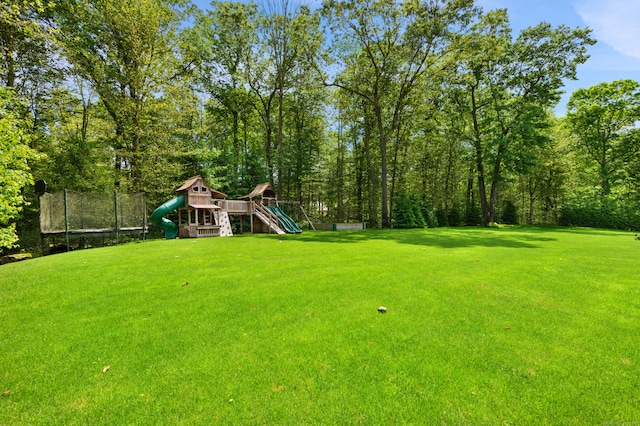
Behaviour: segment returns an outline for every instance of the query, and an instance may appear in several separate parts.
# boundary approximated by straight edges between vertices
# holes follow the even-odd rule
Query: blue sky
[[[578,81],[567,81],[564,89],[566,92],[556,110],[557,115],[564,115],[570,94],[579,88],[587,88],[602,82],[609,82],[620,79],[632,79],[640,82],[640,0],[480,0],[476,2],[485,9],[504,8],[508,9],[512,27],[516,32],[529,26],[533,26],[543,21],[548,22],[555,26],[563,24],[572,27],[591,28],[598,43],[590,48],[590,59],[578,68]]]
[[[567,81],[564,89],[566,92],[556,110],[556,114],[564,115],[570,94],[579,88],[587,88],[602,82],[609,82],[620,79],[632,79],[640,82],[640,0],[477,0],[477,4],[486,10],[501,8],[508,9],[511,25],[516,34],[522,29],[544,21],[554,25],[566,25],[572,27],[591,28],[598,43],[589,50],[591,57],[586,63],[578,68],[578,81]],[[299,0],[300,3],[312,6],[321,4],[321,0]],[[193,0],[199,7],[205,9],[209,4],[209,0]],[[255,0],[259,5],[270,0]],[[292,4],[298,3],[294,0]]]

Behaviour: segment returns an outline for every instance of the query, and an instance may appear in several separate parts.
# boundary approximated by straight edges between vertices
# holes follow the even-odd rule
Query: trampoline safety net
[[[52,194],[47,192],[40,197],[40,225],[42,234],[46,234],[70,232],[83,232],[114,231],[130,229],[144,229],[146,225],[146,210],[144,193],[85,193],[68,190]]]

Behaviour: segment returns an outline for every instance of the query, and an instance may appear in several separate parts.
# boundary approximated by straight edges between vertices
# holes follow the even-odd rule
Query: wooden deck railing
[[[216,202],[222,209],[227,211],[230,214],[251,214],[250,206],[250,202],[246,201],[232,200],[220,200]]]
[[[220,226],[198,226],[197,229],[197,233],[198,237],[211,236],[218,236],[220,233]]]

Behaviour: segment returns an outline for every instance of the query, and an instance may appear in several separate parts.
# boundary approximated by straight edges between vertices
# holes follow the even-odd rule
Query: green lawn
[[[581,229],[517,227],[499,229],[451,228],[286,235],[249,235],[215,239],[155,241],[54,255],[0,267],[0,393],[0,424],[373,424],[586,424],[640,422],[640,244],[631,233]],[[380,305],[387,306],[387,314],[377,313]]]

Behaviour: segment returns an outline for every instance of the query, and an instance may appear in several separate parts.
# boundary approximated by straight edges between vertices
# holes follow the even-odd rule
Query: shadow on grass
[[[409,229],[371,229],[364,231],[328,231],[306,232],[295,236],[296,241],[314,243],[347,243],[352,244],[365,241],[378,240],[392,241],[402,244],[408,244],[422,246],[431,246],[445,248],[458,248],[479,246],[488,247],[523,248],[540,248],[540,243],[557,240],[549,236],[550,230],[555,232],[556,228],[533,227],[491,228],[459,227],[451,228]]]

